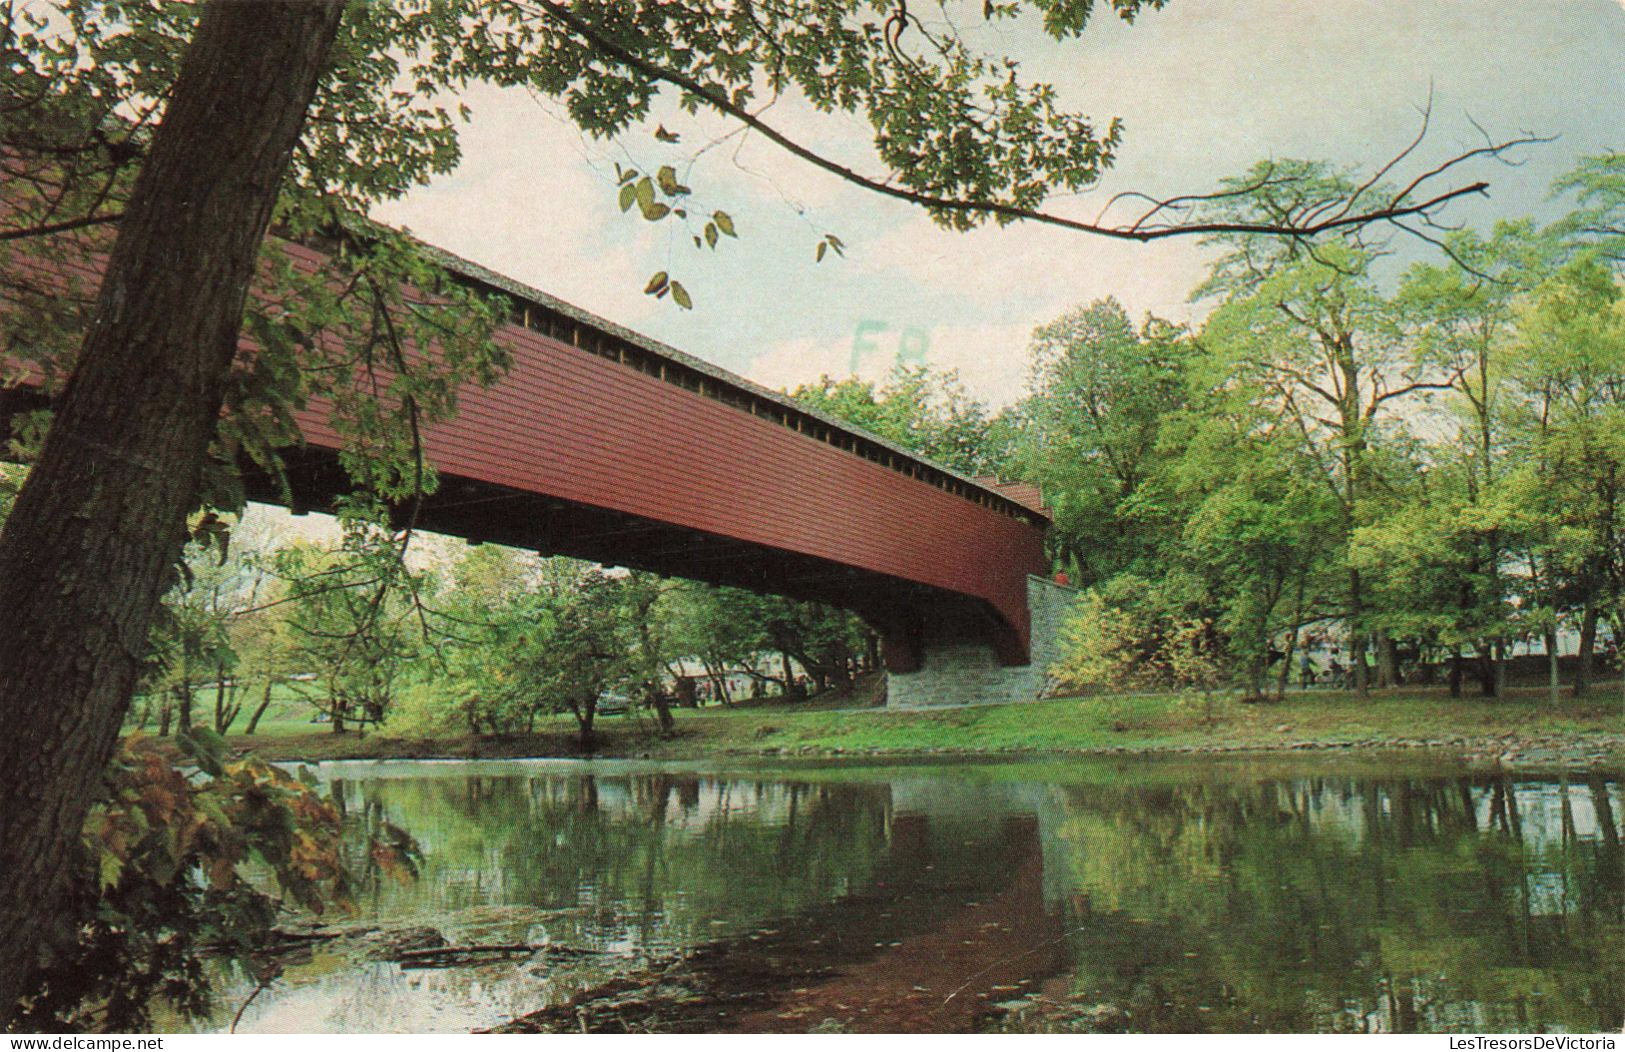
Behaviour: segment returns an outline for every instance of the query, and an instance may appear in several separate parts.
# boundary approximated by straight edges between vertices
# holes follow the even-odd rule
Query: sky
[[[474,113],[462,136],[464,161],[453,174],[380,209],[379,218],[530,285],[771,387],[791,387],[823,375],[881,377],[902,352],[958,373],[973,394],[996,407],[1021,397],[1031,331],[1074,307],[1113,295],[1133,313],[1197,322],[1206,307],[1188,301],[1211,256],[1194,238],[1137,246],[1030,224],[958,233],[942,230],[912,206],[873,195],[798,161],[761,137],[735,134],[717,117],[692,118],[659,104],[647,126],[608,143],[583,138],[555,102],[517,90],[481,88],[462,97]],[[1103,121],[1118,115],[1127,126],[1115,169],[1089,194],[1051,200],[1050,211],[1092,219],[1113,193],[1202,192],[1264,158],[1315,158],[1372,169],[1408,144],[1432,93],[1432,132],[1405,170],[1413,174],[1484,141],[1474,122],[1499,140],[1531,132],[1557,141],[1520,151],[1516,167],[1488,162],[1462,172],[1460,183],[1488,179],[1490,196],[1453,205],[1445,218],[1477,227],[1525,214],[1553,220],[1564,207],[1547,196],[1551,181],[1586,155],[1625,148],[1625,0],[1175,0],[1129,25],[1100,17],[1079,40],[1056,44],[1026,23],[991,27],[966,16],[964,34],[985,50],[1019,57],[1029,78],[1053,81],[1067,106]],[[671,163],[694,192],[694,212],[729,211],[741,236],[699,253],[680,224],[650,224],[616,207],[615,163],[647,170]],[[823,115],[787,98],[768,111],[773,123],[804,142],[879,175],[862,118]],[[692,291],[694,311],[642,294],[645,282],[665,269]],[[829,232],[847,244],[847,256],[814,263],[815,244]],[[682,134],[676,146],[654,140],[656,122]]]

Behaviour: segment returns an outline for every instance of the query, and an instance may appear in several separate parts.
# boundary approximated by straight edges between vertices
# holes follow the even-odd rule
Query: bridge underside
[[[906,673],[922,669],[934,625],[945,617],[991,645],[992,656],[1002,665],[1025,665],[1029,657],[1024,642],[986,601],[907,580],[863,570],[806,554],[778,549],[542,494],[511,489],[481,481],[442,475],[439,488],[416,509],[415,528],[479,543],[491,543],[753,591],[826,604],[856,613],[881,635],[883,660],[889,672]],[[295,513],[328,510],[336,496],[349,490],[350,483],[332,451],[309,448],[284,452]],[[245,478],[249,499],[268,504],[288,503],[272,479],[255,470]],[[410,510],[397,509],[397,525],[404,526]]]

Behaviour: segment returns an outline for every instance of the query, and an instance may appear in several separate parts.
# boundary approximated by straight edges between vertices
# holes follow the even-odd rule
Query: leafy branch
[[[594,27],[568,7],[553,0],[508,0],[508,6],[523,16],[539,17],[581,39],[596,53],[648,79],[675,87],[702,104],[749,127],[796,157],[865,190],[923,207],[937,217],[958,216],[973,223],[990,217],[1002,223],[1027,221],[1109,238],[1145,243],[1178,236],[1263,235],[1305,240],[1385,222],[1415,233],[1398,222],[1408,218],[1431,220],[1444,205],[1463,197],[1486,194],[1489,183],[1480,180],[1421,196],[1434,181],[1471,160],[1489,158],[1505,161],[1508,153],[1520,147],[1552,141],[1550,137],[1527,135],[1493,142],[1456,155],[1421,174],[1368,208],[1357,207],[1377,181],[1417,147],[1420,136],[1380,169],[1372,180],[1337,199],[1322,201],[1300,213],[1275,220],[1204,220],[1194,206],[1220,199],[1246,197],[1282,183],[1271,173],[1258,182],[1213,193],[1156,197],[1144,194],[1117,195],[1107,207],[1133,196],[1148,202],[1145,210],[1129,222],[1084,221],[993,197],[950,197],[877,178],[840,163],[789,136],[717,88],[684,71],[668,67],[636,53]],[[1158,217],[1177,212],[1186,217],[1166,222]]]

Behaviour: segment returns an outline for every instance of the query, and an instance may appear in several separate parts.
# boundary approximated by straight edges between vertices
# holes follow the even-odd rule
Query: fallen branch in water
[[[552,944],[513,943],[509,944],[486,944],[454,945],[401,951],[391,956],[403,969],[416,968],[449,967],[462,964],[473,963],[473,959],[485,956],[505,956],[543,954],[565,957],[599,956],[602,952]]]
[[[304,930],[290,930],[279,928],[272,928],[269,935],[280,943],[304,943],[328,941],[340,938],[347,934],[356,933],[330,929]]]

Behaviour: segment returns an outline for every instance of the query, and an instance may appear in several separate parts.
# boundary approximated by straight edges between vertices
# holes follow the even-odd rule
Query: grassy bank
[[[1451,698],[1443,691],[1383,692],[1364,699],[1342,692],[1291,693],[1280,703],[1244,704],[1229,696],[1207,700],[1158,696],[1071,698],[1021,704],[910,711],[841,707],[841,698],[809,704],[766,704],[679,712],[676,736],[660,739],[648,719],[622,715],[599,720],[596,755],[665,759],[707,759],[721,756],[1042,754],[1138,751],[1160,752],[1435,747],[1491,761],[1625,764],[1625,704],[1612,686],[1585,699],[1562,698],[1554,707],[1542,690],[1513,691],[1506,699]],[[232,744],[278,760],[360,758],[492,758],[581,755],[573,721],[563,717],[542,721],[530,736],[420,738],[393,737],[387,730],[362,736],[303,729],[291,733],[278,727],[250,738],[233,735]]]

